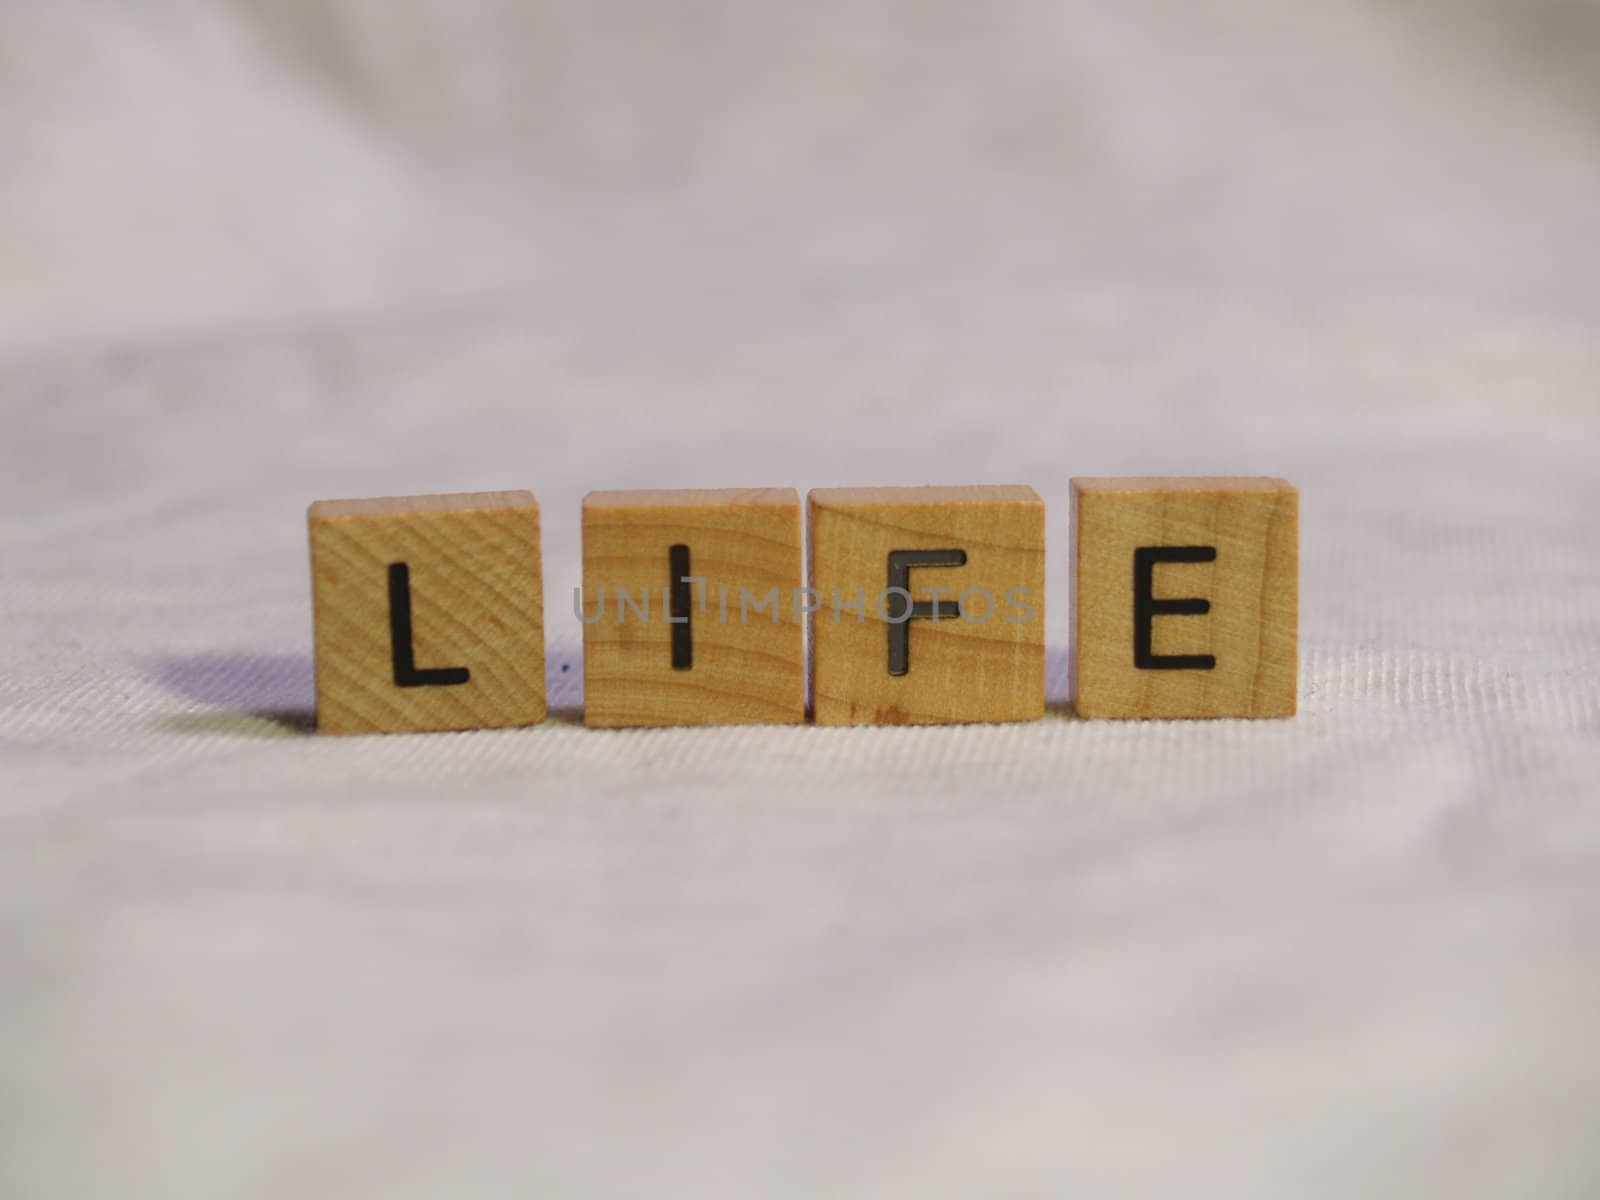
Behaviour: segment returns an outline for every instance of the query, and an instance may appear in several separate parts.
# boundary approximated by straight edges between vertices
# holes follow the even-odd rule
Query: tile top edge
[[[1294,485],[1284,478],[1263,476],[1226,476],[1180,477],[1154,476],[1146,477],[1075,477],[1069,482],[1073,491],[1082,494],[1175,492],[1229,492],[1270,494],[1296,491]]]
[[[1041,495],[1031,485],[941,485],[937,486],[874,486],[812,489],[807,496],[812,504],[827,506],[873,505],[915,505],[1013,503],[1043,503]]]
[[[312,521],[412,516],[432,514],[459,514],[509,509],[539,509],[533,492],[526,490],[501,491],[316,501],[308,507],[308,516]]]
[[[584,496],[582,504],[585,510],[613,508],[658,507],[679,507],[727,505],[765,506],[798,504],[801,496],[796,488],[698,488],[694,489],[644,489],[591,491]]]

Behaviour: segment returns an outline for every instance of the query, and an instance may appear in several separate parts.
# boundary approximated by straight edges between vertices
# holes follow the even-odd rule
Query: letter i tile
[[[803,618],[809,606],[804,587],[800,496],[792,489],[686,489],[593,492],[583,504],[583,587],[580,610],[584,626],[585,724],[594,727],[799,723],[805,720]]]

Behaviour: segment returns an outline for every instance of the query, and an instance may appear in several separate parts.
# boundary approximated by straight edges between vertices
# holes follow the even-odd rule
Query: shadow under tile
[[[315,733],[315,716],[313,712],[297,711],[250,713],[216,711],[210,712],[172,714],[158,718],[154,725],[158,731],[170,734],[245,737],[265,740],[291,738]]]
[[[216,711],[169,714],[158,719],[155,726],[162,732],[264,738],[305,736],[315,731],[315,689],[313,660],[307,655],[215,653],[159,658],[148,666],[154,678],[166,690],[191,703],[207,706]]]
[[[170,693],[213,711],[167,714],[156,720],[156,728],[165,733],[263,738],[281,738],[310,735],[316,731],[314,661],[309,655],[219,653],[159,658],[147,666],[156,681]],[[566,725],[582,725],[583,665],[581,650],[561,646],[564,653],[550,655],[545,666],[550,723]]]
[[[552,719],[556,719],[556,711],[570,709],[577,711],[580,717],[584,696],[584,659],[581,646],[557,640],[548,647],[546,661],[546,692]]]
[[[1076,718],[1074,698],[1073,659],[1069,648],[1054,647],[1046,649],[1046,715],[1055,717]]]

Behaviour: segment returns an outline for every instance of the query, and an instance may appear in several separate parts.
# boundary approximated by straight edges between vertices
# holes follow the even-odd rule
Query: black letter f
[[[967,563],[967,553],[962,549],[945,550],[910,550],[892,551],[888,556],[888,586],[885,596],[897,591],[904,594],[908,608],[900,617],[888,616],[888,673],[892,676],[903,676],[909,673],[909,639],[910,621],[914,619],[960,619],[961,611],[958,602],[912,602],[910,598],[910,570],[914,567],[960,567]]]

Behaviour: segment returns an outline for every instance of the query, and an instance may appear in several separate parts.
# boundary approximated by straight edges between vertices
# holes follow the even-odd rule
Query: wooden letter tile
[[[539,509],[531,492],[494,493],[319,502],[309,508],[319,731],[338,734],[459,730],[530,725],[546,719]]]
[[[1296,713],[1298,676],[1298,492],[1285,480],[1266,478],[1131,478],[1073,480],[1073,528],[1076,540],[1074,618],[1078,714],[1083,717],[1157,718],[1286,717]]]
[[[810,492],[811,579],[820,604],[813,620],[814,712],[817,724],[922,724],[1037,720],[1043,715],[1045,678],[1044,607],[1045,507],[1038,494],[1026,486],[824,488]]]
[[[802,527],[799,494],[791,489],[594,491],[583,504],[583,585],[585,724],[596,727],[799,723],[805,720]]]

